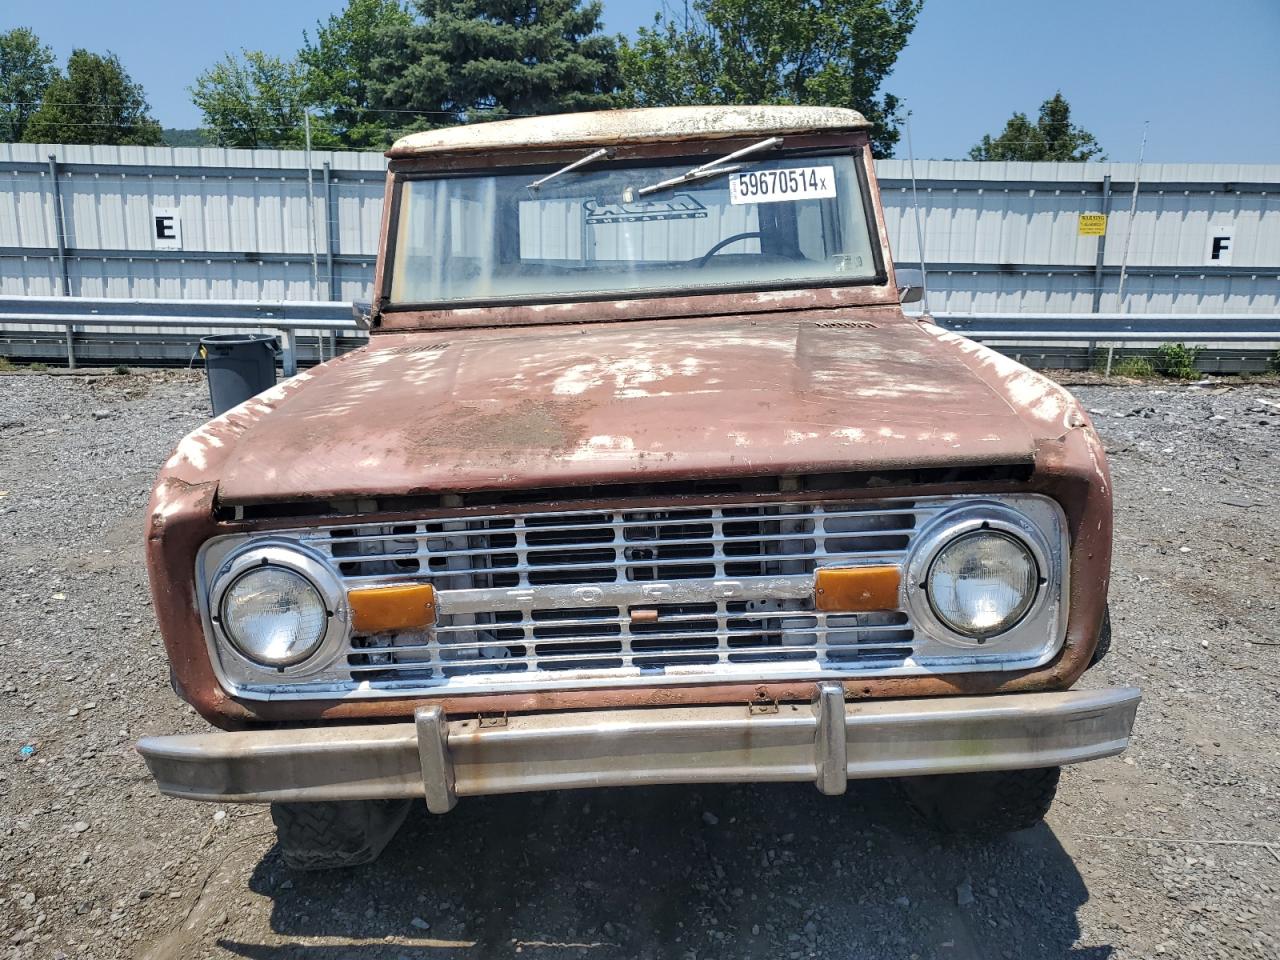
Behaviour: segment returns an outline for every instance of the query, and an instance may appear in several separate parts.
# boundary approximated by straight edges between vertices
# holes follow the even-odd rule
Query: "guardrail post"
[[[337,290],[335,264],[335,242],[338,238],[335,230],[336,220],[336,211],[331,164],[328,160],[323,165],[323,173],[325,204],[325,242],[328,285],[328,299],[332,301],[337,299]]]
[[[1104,229],[1104,234],[1098,237],[1094,275],[1094,286],[1092,302],[1092,313],[1100,312],[1105,251],[1107,234]],[[1111,175],[1104,175],[1102,184],[1101,213],[1109,218],[1112,194],[1111,187]]]
[[[297,332],[292,329],[281,330],[283,343],[282,356],[283,373],[285,377],[291,377],[297,374]]]
[[[1094,286],[1092,298],[1092,312],[1096,314],[1100,311],[1106,241],[1107,233],[1104,227],[1104,232],[1098,238],[1095,262],[1094,279]],[[1101,190],[1102,194],[1100,212],[1109,219],[1111,204],[1111,178],[1108,174],[1103,177]],[[1090,370],[1094,364],[1097,342],[1090,341],[1088,347],[1088,355],[1087,364]]]
[[[67,262],[65,221],[63,213],[56,155],[48,155],[51,192],[62,296],[71,296],[71,289]],[[68,364],[68,369],[76,369],[76,363],[74,349],[74,325],[68,323],[65,328],[66,351]]]

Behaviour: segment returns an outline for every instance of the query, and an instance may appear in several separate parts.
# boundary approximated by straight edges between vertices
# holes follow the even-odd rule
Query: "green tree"
[[[601,33],[601,3],[596,0],[415,0],[416,18],[408,25],[382,31],[383,50],[374,61],[375,81],[370,83],[371,92],[381,108],[400,111],[400,127],[409,127],[412,114],[419,114],[418,127],[436,126],[522,115],[537,115],[612,107],[617,83],[615,39]]]
[[[305,89],[309,102],[319,108],[333,134],[342,145],[353,148],[386,147],[398,125],[393,114],[379,113],[374,108],[370,93],[371,65],[383,51],[384,35],[402,33],[412,27],[413,19],[399,0],[348,0],[346,8],[323,23],[318,23],[314,40],[304,32],[304,44],[297,58],[305,70]]]
[[[151,116],[143,88],[133,81],[114,54],[98,55],[82,49],[75,49],[69,58],[65,75],[59,75],[48,85],[40,106],[28,121],[22,135],[23,142],[125,145],[156,145],[162,143],[162,128]]]
[[[163,128],[162,134],[164,145],[176,147],[198,147],[209,146],[210,142],[206,136],[204,131],[200,129],[184,128]]]
[[[677,23],[670,13],[659,13],[651,28],[641,27],[634,42],[621,37],[619,52],[619,67],[623,85],[621,103],[632,107],[656,107],[726,103],[717,35],[700,18]]]
[[[986,134],[980,143],[970,150],[969,157],[973,160],[1055,161],[1082,162],[1092,159],[1105,160],[1101,147],[1093,135],[1071,123],[1069,104],[1059,90],[1054,96],[1041,105],[1037,122],[1033,124],[1024,113],[1014,113],[1001,133],[994,138]]]
[[[899,137],[899,98],[880,89],[912,33],[924,0],[696,0],[688,15],[663,10],[650,28],[641,28],[635,41],[623,41],[619,53],[624,101],[633,106],[662,106],[707,103],[738,104],[807,104],[849,107],[861,111],[873,124],[873,146],[878,156],[890,154]]]
[[[279,58],[260,51],[242,50],[240,57],[230,54],[198,76],[191,90],[193,101],[203,114],[203,128],[208,139],[218,146],[245,148],[302,146],[305,142],[304,113],[308,104],[305,72],[297,61]],[[326,123],[317,120],[312,123],[312,145],[327,146],[337,143]]]
[[[0,34],[0,141],[20,142],[30,117],[35,113],[48,87],[58,75],[52,50],[41,42],[34,32],[26,28],[16,28]]]

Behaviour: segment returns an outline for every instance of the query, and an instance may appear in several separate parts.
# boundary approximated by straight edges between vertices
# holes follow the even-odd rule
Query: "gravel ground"
[[[199,731],[204,724],[173,696],[149,603],[141,554],[142,513],[154,471],[177,439],[207,417],[207,399],[198,377],[174,372],[125,376],[0,376],[0,957],[371,958],[480,956],[712,958],[1273,957],[1280,955],[1280,761],[1276,740],[1280,637],[1280,392],[1273,386],[1078,386],[1109,446],[1117,493],[1117,561],[1112,597],[1116,642],[1109,659],[1086,676],[1083,686],[1137,684],[1146,694],[1128,755],[1068,769],[1048,824],[991,844],[944,842],[925,833],[885,784],[857,784],[846,798],[824,798],[807,785],[595,791],[469,800],[444,819],[415,810],[395,846],[371,869],[295,876],[282,865],[264,809],[187,803],[158,797],[131,745],[140,734]]]

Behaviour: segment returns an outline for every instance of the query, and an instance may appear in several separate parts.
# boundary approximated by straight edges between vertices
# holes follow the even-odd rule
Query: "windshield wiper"
[[[643,196],[691,181],[735,172],[741,169],[741,166],[723,166],[730,162],[746,155],[780,145],[784,139],[780,137],[771,137],[694,168],[678,176],[640,188],[636,192],[636,196]]]
[[[602,158],[612,159],[615,153],[614,148],[600,148],[527,185],[527,189],[536,190],[548,182],[562,175]]]

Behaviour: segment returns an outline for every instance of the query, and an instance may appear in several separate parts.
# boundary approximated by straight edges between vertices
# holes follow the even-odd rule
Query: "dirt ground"
[[[158,796],[132,746],[139,735],[202,730],[203,723],[174,697],[150,608],[141,553],[142,512],[154,472],[177,439],[207,417],[207,397],[197,376],[172,372],[98,377],[0,374],[0,958],[296,958],[323,960],[417,957],[768,958],[1274,958],[1280,955],[1280,689],[1280,389],[1254,385],[1078,386],[1108,445],[1117,491],[1117,554],[1112,596],[1116,641],[1108,660],[1085,676],[1083,686],[1139,685],[1145,692],[1132,747],[1125,756],[1068,769],[1047,824],[993,843],[943,841],[926,832],[885,783],[856,784],[845,798],[826,798],[807,785],[593,791],[468,800],[443,819],[417,809],[392,847],[374,867],[327,874],[292,874],[279,859],[266,810],[182,802]]]

